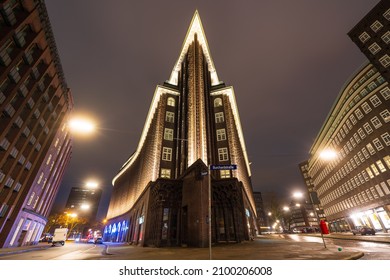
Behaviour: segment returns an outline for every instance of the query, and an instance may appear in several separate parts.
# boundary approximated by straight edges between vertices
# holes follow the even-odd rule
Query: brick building
[[[208,246],[209,214],[208,208],[209,194],[209,186],[208,169],[210,165],[238,165],[238,170],[219,170],[211,171],[211,198],[212,210],[211,216],[212,242],[238,242],[249,239],[256,229],[256,210],[252,192],[250,169],[233,88],[220,81],[213,63],[198,12],[195,12],[182,47],[180,54],[169,79],[161,86],[157,86],[137,150],[122,167],[113,181],[113,190],[107,216],[108,221],[104,233],[104,239],[112,241],[125,241],[143,245],[160,246],[177,246],[184,245],[202,247]]]
[[[72,144],[67,129],[66,122],[73,105],[71,94],[66,84],[57,51],[45,5],[43,1],[26,1],[9,0],[0,2],[0,164],[0,247],[8,247],[28,245],[37,243],[46,223],[55,198],[66,166],[70,158]]]

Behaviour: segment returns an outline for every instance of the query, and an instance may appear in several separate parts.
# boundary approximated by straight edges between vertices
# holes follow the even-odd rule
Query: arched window
[[[222,99],[220,98],[216,98],[214,101],[214,107],[218,107],[222,106]]]
[[[174,108],[175,104],[175,99],[173,97],[169,97],[167,101],[167,105],[169,106],[173,106]]]

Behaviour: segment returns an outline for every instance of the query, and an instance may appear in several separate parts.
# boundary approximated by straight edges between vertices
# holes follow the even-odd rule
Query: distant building
[[[65,206],[65,211],[72,213],[77,213],[79,216],[87,219],[89,223],[95,222],[99,205],[101,198],[102,192],[101,188],[73,187],[70,192],[68,199]]]
[[[389,85],[383,77],[371,63],[359,70],[345,86],[340,93],[312,146],[310,152],[310,156],[304,169],[301,168],[302,174],[306,174],[309,181],[308,187],[317,193],[331,231],[346,231],[362,225],[370,226],[378,230],[386,231],[390,229],[390,115],[390,92]],[[332,160],[320,156],[325,149],[333,151],[337,154]]]
[[[209,216],[208,205],[210,197],[212,207],[211,220],[212,242],[238,242],[249,239],[256,231],[256,208],[252,192],[249,163],[233,88],[224,84],[218,77],[198,13],[197,11],[193,18],[177,61],[169,79],[163,86],[157,86],[137,150],[125,163],[113,181],[113,189],[107,216],[108,221],[104,233],[104,240],[131,242],[135,244],[157,246],[186,246],[207,247],[209,240]],[[208,166],[223,165],[233,167],[237,165],[238,169],[211,170],[211,198],[209,194]]]
[[[67,87],[55,43],[44,1],[22,1],[10,0],[0,2],[0,190],[0,247],[11,247],[35,244],[38,240],[45,226],[60,184],[66,166],[70,158],[72,146],[70,137],[65,124],[73,105],[71,94]]]
[[[289,207],[289,213],[285,213],[290,215],[289,223],[289,230],[297,230],[305,232],[309,232],[316,231],[319,227],[319,225],[316,214],[315,215],[313,204],[308,201],[292,201]]]
[[[383,78],[390,82],[390,8],[390,0],[382,0],[351,30],[348,34],[351,39],[359,48],[380,73]]]
[[[256,209],[257,217],[256,221],[258,230],[258,233],[261,233],[263,231],[269,231],[268,227],[267,218],[265,214],[263,201],[262,194],[261,192],[253,192],[253,195]]]

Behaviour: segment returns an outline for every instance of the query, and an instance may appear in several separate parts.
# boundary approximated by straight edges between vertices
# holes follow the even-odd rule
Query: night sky
[[[122,165],[136,149],[156,86],[167,80],[177,59],[193,14],[198,9],[219,79],[234,87],[252,172],[253,190],[266,192],[274,191],[287,198],[295,189],[305,190],[297,164],[307,159],[310,148],[343,85],[366,61],[365,57],[348,37],[347,32],[380,1],[376,0],[308,0],[198,1],[166,0],[162,1],[104,0],[46,0],[47,7],[67,83],[73,94],[75,114],[88,114],[97,121],[98,130],[93,136],[86,138],[74,137],[73,155],[66,172],[53,210],[62,210],[72,187],[81,187],[88,178],[97,178],[104,191],[99,216],[104,219],[112,187],[111,181]]]

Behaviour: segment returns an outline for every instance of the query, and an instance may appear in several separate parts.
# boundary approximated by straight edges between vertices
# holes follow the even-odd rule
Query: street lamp
[[[71,131],[78,134],[89,134],[95,131],[95,124],[90,120],[85,118],[77,117],[73,117],[68,123],[68,125]]]

